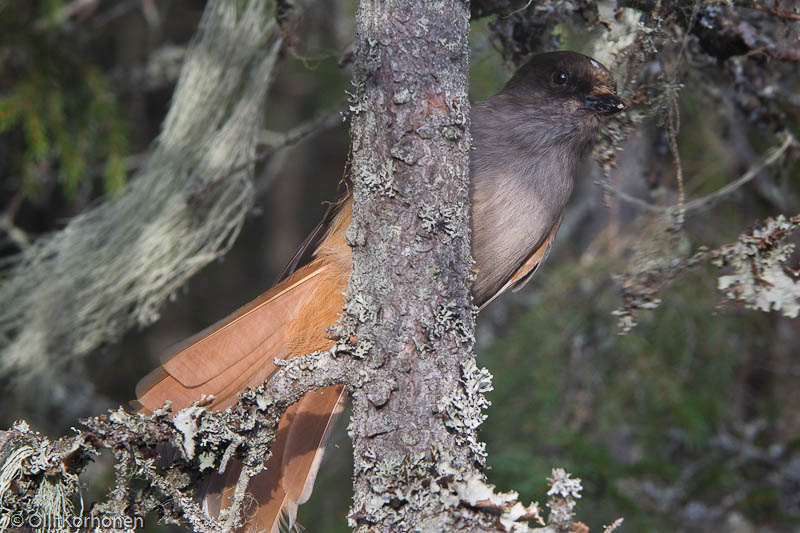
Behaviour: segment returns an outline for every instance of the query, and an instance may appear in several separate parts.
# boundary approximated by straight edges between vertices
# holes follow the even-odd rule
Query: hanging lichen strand
[[[266,94],[281,41],[272,14],[271,2],[254,0],[242,7],[240,2],[216,0],[205,11],[200,30],[192,44],[173,97],[171,108],[149,159],[116,198],[111,198],[71,220],[63,230],[36,241],[30,249],[16,258],[0,289],[0,370],[28,374],[68,358],[83,355],[102,344],[113,340],[132,326],[153,323],[164,300],[207,263],[225,253],[234,240],[252,203],[251,184],[258,133],[262,128]]]

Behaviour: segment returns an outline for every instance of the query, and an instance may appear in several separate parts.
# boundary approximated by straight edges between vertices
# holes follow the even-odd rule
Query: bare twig
[[[672,107],[666,118],[667,122],[667,133],[668,145],[673,158],[678,194],[678,202],[675,211],[675,218],[674,223],[679,228],[684,224],[687,208],[685,194],[685,187],[682,166],[678,147],[677,138],[680,128],[680,111],[676,94],[672,94],[671,99]]]
[[[346,349],[338,345],[336,350],[306,355],[281,362],[281,369],[258,389],[244,392],[235,405],[223,411],[213,412],[193,405],[170,417],[167,410],[160,409],[150,416],[130,414],[120,409],[107,415],[82,420],[84,428],[78,434],[51,442],[22,425],[0,432],[0,458],[8,450],[24,450],[10,455],[0,467],[0,497],[4,510],[16,512],[30,508],[48,476],[51,484],[62,484],[62,477],[74,481],[92,457],[102,449],[112,449],[117,459],[117,484],[97,509],[109,515],[133,514],[157,505],[167,520],[190,524],[195,531],[232,531],[239,525],[247,482],[251,476],[263,469],[264,451],[273,442],[278,421],[287,408],[307,392],[332,385],[357,382],[356,360],[346,355]],[[230,453],[231,445],[239,448],[243,469],[225,525],[207,514],[195,500],[194,488],[199,475],[196,461],[201,455],[205,464],[220,465]],[[165,444],[175,451],[176,456],[169,465],[156,468],[154,461]],[[140,495],[130,482],[133,477],[146,478],[150,488]],[[179,417],[189,418],[192,424],[175,424]],[[15,489],[7,490],[13,480]]]
[[[636,197],[616,188],[606,181],[598,181],[597,184],[601,186],[604,191],[621,200],[642,210],[654,213],[662,213],[667,212],[674,208],[674,206],[662,206],[650,203],[646,201]]]
[[[141,0],[140,8],[151,32],[159,29],[162,25],[162,19],[156,4],[153,0]]]
[[[90,13],[95,10],[99,3],[99,0],[73,0],[68,3],[56,11],[51,17],[39,19],[34,23],[37,29],[44,29],[59,26],[74,16],[86,13]]]
[[[685,207],[686,211],[698,209],[704,206],[712,203],[733,192],[754,178],[765,168],[772,165],[779,160],[784,153],[793,145],[797,145],[797,140],[787,131],[783,142],[779,147],[757,164],[749,169],[746,173],[732,183],[722,187],[716,191],[705,196],[688,202]]]
[[[282,133],[266,130],[262,132],[257,158],[260,160],[269,155],[273,156],[257,181],[255,195],[257,197],[261,197],[273,183],[275,178],[285,166],[286,158],[279,157],[281,151],[297,145],[323,132],[340,125],[345,119],[346,106],[341,105],[314,119],[293,128],[287,132]]]
[[[800,21],[800,14],[777,8],[778,7],[771,7],[759,4],[759,2],[751,1],[740,4],[744,7],[773,15],[785,20]]]
[[[26,232],[14,224],[14,220],[17,212],[21,206],[23,199],[22,195],[18,193],[14,196],[6,209],[0,218],[0,230],[6,233],[11,241],[23,252],[30,249],[31,241]]]
[[[140,0],[125,0],[115,4],[106,11],[94,18],[91,28],[94,32],[116,19],[125,15],[134,9],[139,5]]]
[[[344,120],[344,114],[348,108],[344,105],[340,105],[318,117],[293,128],[287,132],[281,133],[266,130],[262,132],[261,139],[259,146],[261,152],[258,156],[262,157],[282,149],[294,146],[302,142],[315,135],[341,124]]]
[[[730,194],[753,179],[764,169],[776,163],[791,146],[799,143],[791,133],[783,131],[784,140],[780,146],[765,157],[736,180],[707,195],[685,203],[682,208],[685,213],[699,209],[713,203]],[[600,186],[606,191],[623,201],[648,212],[659,213],[672,213],[681,208],[680,203],[676,205],[664,206],[653,204],[617,189],[605,182],[599,182]]]

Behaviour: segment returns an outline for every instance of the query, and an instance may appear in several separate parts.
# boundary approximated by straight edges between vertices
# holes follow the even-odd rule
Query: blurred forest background
[[[489,453],[489,480],[502,490],[519,489],[523,501],[543,500],[551,467],[561,466],[585,482],[577,515],[595,530],[623,515],[628,532],[693,531],[800,532],[800,321],[726,300],[717,287],[720,269],[705,263],[670,277],[670,265],[704,247],[715,248],[732,241],[766,217],[800,212],[800,170],[796,145],[738,189],[685,215],[685,222],[638,208],[597,184],[664,206],[706,195],[737,179],[782,141],[781,129],[800,137],[800,13],[792,2],[683,2],[662,20],[639,22],[655,40],[680,20],[692,30],[646,57],[618,83],[634,108],[612,136],[620,146],[611,166],[608,152],[595,154],[606,166],[587,161],[551,258],[524,291],[501,298],[478,317],[479,361],[494,374],[493,404],[482,432]],[[124,185],[144,161],[164,119],[187,46],[203,13],[203,0],[0,0],[0,261],[7,263],[40,235],[53,231],[106,196],[124,194]],[[348,53],[354,30],[353,1],[313,3],[304,13],[289,51],[282,59],[264,111],[269,131],[284,132],[312,123],[314,132],[261,160],[254,185],[255,205],[231,251],[195,276],[162,308],[160,320],[82,358],[40,369],[35,376],[0,375],[2,428],[21,418],[52,438],[65,434],[78,418],[98,414],[133,399],[135,382],[152,368],[165,348],[209,325],[269,287],[342,189],[348,148],[348,126],[340,117],[350,80]],[[504,8],[472,23],[471,98],[478,101],[500,89],[525,53],[562,48],[585,52],[612,66],[599,47],[633,9],[651,10],[655,2],[535,2],[474,2],[472,10]],[[351,460],[348,440],[341,423],[311,502],[300,510],[299,521],[311,532],[347,532]],[[100,457],[83,494],[87,503],[101,497],[114,478],[108,458]],[[641,285],[657,287],[621,317],[639,321],[626,335],[618,313]],[[677,180],[670,126],[679,115],[681,128],[674,130],[682,181]],[[664,94],[674,95],[675,107],[664,121]]]

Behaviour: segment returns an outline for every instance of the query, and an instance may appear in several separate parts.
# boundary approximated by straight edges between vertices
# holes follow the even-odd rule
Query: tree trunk
[[[358,6],[352,133],[352,171],[355,203],[353,224],[346,235],[353,249],[353,268],[345,327],[358,337],[356,353],[362,355],[371,370],[354,392],[351,434],[355,444],[354,501],[349,519],[356,531],[453,531],[462,518],[445,488],[450,480],[470,478],[483,463],[483,451],[475,435],[482,416],[479,407],[469,401],[485,401],[464,391],[465,373],[475,368],[473,345],[474,314],[467,285],[471,277],[471,265],[468,199],[469,103],[467,98],[469,5],[460,1],[363,1]],[[443,484],[442,491],[429,490]]]

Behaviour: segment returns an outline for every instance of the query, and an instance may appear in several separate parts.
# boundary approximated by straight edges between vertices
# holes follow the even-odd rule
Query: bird
[[[532,278],[549,254],[564,215],[579,164],[598,135],[604,119],[627,108],[608,69],[590,57],[569,50],[537,54],[517,70],[500,93],[471,106],[470,190],[472,251],[477,271],[471,289],[474,304],[481,309],[508,290],[519,290]],[[140,413],[147,414],[169,402],[174,411],[210,396],[209,409],[223,409],[235,403],[239,392],[259,386],[278,370],[275,361],[331,348],[333,341],[324,332],[338,321],[352,265],[351,250],[345,241],[345,231],[351,222],[353,201],[348,193],[326,224],[312,259],[255,300],[165,354],[161,366],[142,379],[136,389]],[[254,477],[247,488],[253,502],[245,512],[247,522],[241,531],[277,531],[295,523],[297,507],[309,499],[324,451],[326,437],[346,401],[346,389],[341,385],[306,394],[282,415],[266,469]],[[226,472],[217,475],[206,495],[206,510],[214,516],[229,503],[238,473],[229,466]]]

